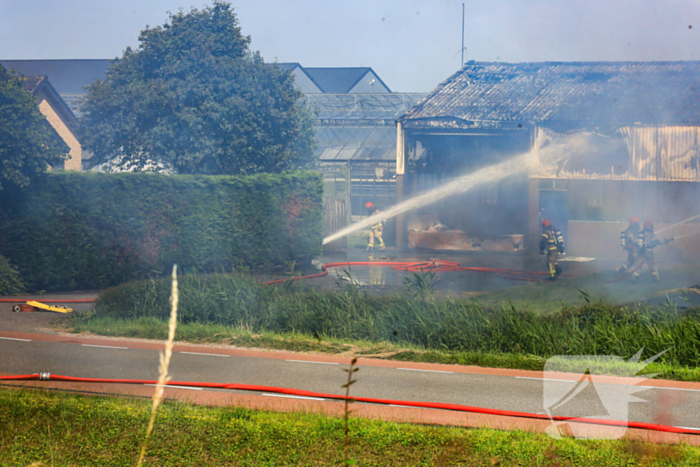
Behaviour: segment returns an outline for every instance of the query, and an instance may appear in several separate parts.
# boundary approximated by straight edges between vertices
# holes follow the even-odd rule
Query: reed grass
[[[323,341],[338,339],[415,346],[422,349],[440,351],[524,355],[546,358],[555,355],[617,355],[628,359],[644,347],[643,359],[668,349],[657,363],[692,368],[700,367],[700,309],[680,310],[672,306],[615,306],[593,301],[579,307],[563,307],[557,312],[544,315],[525,308],[499,306],[488,308],[473,300],[439,299],[425,300],[398,295],[385,297],[368,294],[351,285],[341,292],[320,291],[292,284],[276,287],[261,286],[246,274],[204,275],[186,275],[181,277],[181,324],[197,326],[212,325],[242,327],[257,333],[301,333]],[[96,316],[120,319],[154,318],[163,320],[167,319],[167,280],[150,280],[126,284],[103,292],[96,306]]]
[[[151,415],[148,426],[137,463],[137,467],[140,467],[143,463],[149,438],[153,432],[157,411],[164,398],[164,388],[167,383],[171,379],[168,373],[172,352],[177,324],[178,292],[177,265],[174,265],[172,271],[171,291],[170,304],[171,309],[168,327],[168,337],[166,341],[164,350],[160,353],[159,376],[152,399],[152,406]]]
[[[347,382],[340,387],[345,389],[344,412],[344,460],[346,465],[350,465],[354,464],[354,458],[352,461],[349,454],[350,440],[350,429],[349,425],[350,415],[350,404],[356,401],[350,397],[350,392],[351,386],[357,382],[357,379],[353,379],[354,374],[360,370],[356,366],[357,362],[357,358],[353,358],[348,369],[343,369],[347,374]]]

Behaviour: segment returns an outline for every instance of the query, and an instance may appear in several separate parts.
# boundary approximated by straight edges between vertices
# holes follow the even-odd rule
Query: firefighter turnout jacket
[[[625,249],[629,251],[636,251],[644,248],[644,239],[638,224],[633,224],[628,227],[625,231],[621,232],[621,246]]]
[[[653,230],[654,229],[650,229],[645,228],[640,231],[641,245],[640,250],[651,250],[656,247],[662,244],[662,242],[658,240]]]
[[[545,228],[544,228],[539,245],[540,249],[540,253],[544,254],[545,253],[551,250],[555,250],[561,253],[565,253],[564,240],[561,231],[556,229],[551,225]]]
[[[379,230],[379,231],[383,230],[384,222],[385,221],[381,220],[374,225],[369,228],[372,230]],[[372,213],[371,215],[373,216],[378,214],[382,212],[377,209],[375,209]]]

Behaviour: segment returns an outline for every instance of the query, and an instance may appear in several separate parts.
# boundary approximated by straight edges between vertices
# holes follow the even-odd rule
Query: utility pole
[[[464,65],[464,39],[465,17],[465,5],[466,4],[462,3],[462,38],[461,53],[461,57],[460,70]]]

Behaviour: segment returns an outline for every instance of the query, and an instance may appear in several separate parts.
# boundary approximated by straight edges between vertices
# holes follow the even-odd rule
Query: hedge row
[[[0,295],[18,295],[24,293],[25,289],[19,273],[16,268],[12,266],[4,256],[0,255]]]
[[[185,271],[226,271],[239,266],[256,267],[309,261],[321,251],[322,184],[318,174],[310,171],[278,175],[230,176],[168,176],[144,173],[101,174],[97,173],[53,173],[21,192],[0,191],[0,250],[19,271],[28,289],[52,291],[102,288],[135,279],[166,272],[176,263]]]

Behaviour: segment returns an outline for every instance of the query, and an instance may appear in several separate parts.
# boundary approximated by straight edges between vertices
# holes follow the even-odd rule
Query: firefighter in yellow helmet
[[[541,254],[546,254],[547,263],[550,275],[549,280],[554,281],[562,273],[562,269],[558,266],[557,259],[559,253],[564,254],[565,250],[563,237],[560,231],[555,228],[548,219],[544,219],[541,223],[543,230],[539,246]]]
[[[629,219],[629,225],[627,229],[621,233],[620,242],[621,240],[621,245],[628,253],[627,259],[624,265],[620,267],[618,272],[622,273],[629,270],[630,271],[634,269],[638,258],[640,249],[643,247],[643,241],[641,233],[641,229],[639,223],[640,221],[638,217],[634,216]]]
[[[375,239],[378,241],[380,251],[381,250],[385,250],[385,245],[382,237],[384,221],[379,221],[370,228],[369,240],[367,250],[370,251],[374,251]],[[370,217],[380,213],[380,211],[374,206],[372,202],[367,202],[365,206],[368,210]]]

